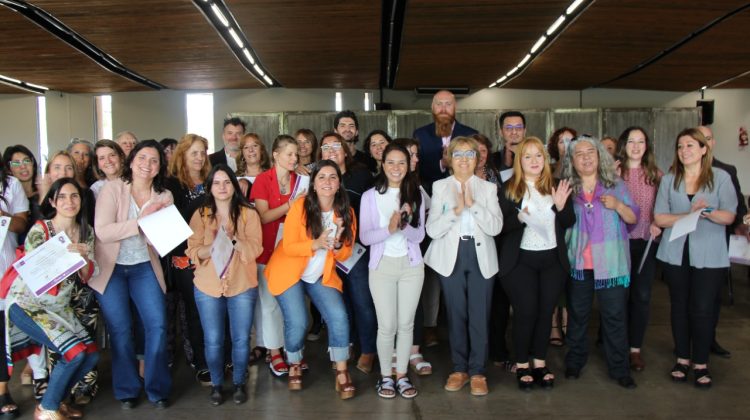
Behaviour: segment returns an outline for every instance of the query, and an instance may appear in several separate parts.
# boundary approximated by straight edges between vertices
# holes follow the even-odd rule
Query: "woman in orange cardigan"
[[[336,273],[336,263],[346,261],[352,255],[352,247],[356,233],[356,221],[346,193],[341,187],[341,173],[337,165],[329,160],[321,160],[311,174],[313,184],[310,193],[293,203],[287,215],[283,236],[266,267],[265,273],[270,291],[277,299],[283,314],[287,358],[290,364],[288,384],[290,390],[301,390],[302,352],[307,325],[305,292],[321,313],[328,327],[330,356],[332,361],[336,363],[336,389],[342,399],[353,398],[355,390],[346,366],[349,355],[349,323],[342,295],[342,282]]]

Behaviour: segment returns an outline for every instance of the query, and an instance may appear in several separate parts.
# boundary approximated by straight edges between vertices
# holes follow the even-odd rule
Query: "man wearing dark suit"
[[[737,195],[738,205],[734,222],[733,224],[727,227],[727,239],[731,233],[748,236],[747,228],[742,222],[743,216],[747,213],[747,209],[744,197],[742,193],[737,174],[737,170],[735,166],[722,162],[714,155],[712,163],[712,167],[720,168],[729,174],[733,185]],[[715,149],[716,140],[713,135],[712,130],[706,126],[697,127],[706,138],[709,147],[713,152]],[[731,357],[731,352],[720,346],[715,337],[711,346],[711,352],[721,357],[727,358]],[[718,325],[720,305],[716,305],[715,321]]]
[[[234,117],[232,118],[224,119],[222,137],[224,143],[224,147],[216,152],[209,155],[209,160],[212,166],[219,164],[226,164],[235,171],[237,170],[235,158],[240,152],[239,148],[240,140],[244,134],[246,129],[245,124],[240,118]]]
[[[520,111],[507,111],[499,116],[501,142],[499,145],[498,150],[491,155],[492,162],[499,171],[512,168],[515,149],[518,144],[526,137],[526,122],[525,117]]]
[[[433,182],[448,176],[445,152],[451,139],[461,136],[468,136],[478,133],[475,129],[464,125],[455,120],[456,103],[454,95],[448,91],[439,91],[434,95],[432,103],[432,111],[434,122],[415,130],[412,136],[420,142],[419,158],[420,162],[419,166],[421,182],[428,194],[431,194]]]

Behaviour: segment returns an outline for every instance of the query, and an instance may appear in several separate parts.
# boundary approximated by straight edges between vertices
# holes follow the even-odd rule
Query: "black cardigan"
[[[521,242],[526,225],[519,220],[517,216],[521,201],[515,202],[507,198],[505,192],[508,186],[508,181],[498,191],[498,197],[503,216],[503,228],[497,240],[499,260],[499,278],[507,275],[517,266]],[[558,211],[555,205],[551,206],[555,216],[555,228],[557,245],[556,249],[560,263],[566,273],[570,273],[570,265],[567,254],[567,247],[565,241],[565,230],[573,225],[576,220],[572,202],[573,194],[571,193],[562,211]]]

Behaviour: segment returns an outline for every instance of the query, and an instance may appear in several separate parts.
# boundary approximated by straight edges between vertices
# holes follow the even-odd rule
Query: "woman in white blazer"
[[[473,138],[459,137],[452,140],[448,148],[447,164],[453,176],[435,182],[432,189],[433,193],[430,212],[426,225],[426,232],[433,240],[425,256],[425,263],[439,274],[447,308],[453,370],[444,387],[449,391],[458,391],[470,382],[472,395],[486,395],[488,391],[484,373],[488,350],[488,329],[494,277],[498,270],[497,251],[493,237],[501,232],[503,221],[498,199],[496,185],[473,175],[479,156],[478,144]]]

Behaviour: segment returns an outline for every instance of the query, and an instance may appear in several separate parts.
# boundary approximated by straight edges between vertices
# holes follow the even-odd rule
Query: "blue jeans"
[[[378,327],[376,313],[369,286],[369,249],[362,256],[347,275],[337,268],[337,273],[343,281],[343,290],[351,328],[350,334],[352,339],[359,339],[361,353],[373,353],[377,352],[376,343],[377,329]]]
[[[96,366],[99,357],[98,353],[89,353],[79,352],[72,360],[67,361],[62,357],[55,365],[49,377],[48,388],[41,401],[42,407],[47,410],[57,410],[61,401],[70,393],[71,388]],[[8,311],[8,317],[16,326],[27,334],[31,339],[55,352],[60,353],[59,349],[49,340],[45,332],[18,306],[13,304]]]
[[[249,353],[249,339],[258,292],[258,288],[251,288],[240,294],[229,297],[212,297],[202,292],[194,286],[194,296],[203,330],[205,355],[213,386],[222,386],[224,378],[224,362],[225,320],[228,314],[232,346],[233,380],[234,385],[245,384]]]
[[[308,322],[308,313],[305,302],[305,293],[307,293],[313,303],[320,312],[328,327],[329,349],[331,361],[347,361],[349,356],[349,322],[342,294],[335,288],[324,286],[320,279],[312,284],[300,280],[281,294],[276,297],[284,317],[284,330],[285,348],[289,363],[299,363],[302,359],[303,346]]]
[[[138,372],[132,327],[134,323],[130,303],[131,299],[143,323],[145,336],[144,350],[145,368],[144,386],[148,399],[153,402],[168,398],[172,383],[168,365],[166,337],[167,331],[165,296],[159,285],[150,262],[146,262],[133,265],[116,265],[103,294],[96,293],[111,341],[112,351],[112,369],[114,396],[120,400],[138,397],[141,389],[141,380]]]

